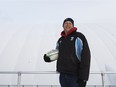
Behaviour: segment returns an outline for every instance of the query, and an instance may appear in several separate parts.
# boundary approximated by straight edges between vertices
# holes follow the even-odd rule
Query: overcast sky
[[[29,23],[33,24],[42,23],[60,23],[67,17],[71,17],[77,21],[77,23],[90,23],[108,22],[112,23],[116,22],[116,1],[114,0],[0,0],[0,23],[19,23],[17,24],[24,23],[22,24]]]

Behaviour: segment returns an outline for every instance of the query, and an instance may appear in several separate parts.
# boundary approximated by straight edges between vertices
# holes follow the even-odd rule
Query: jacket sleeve
[[[86,80],[87,81],[89,77],[90,65],[91,56],[90,51],[87,40],[86,39],[84,35],[83,34],[81,38],[83,43],[83,48],[81,54],[81,59],[79,67],[79,78],[83,80]]]
[[[59,43],[57,41],[56,45],[56,49],[59,49]]]
[[[75,43],[75,49],[76,55],[79,61],[81,61],[81,55],[83,47],[83,43],[81,39],[78,37],[77,36]]]

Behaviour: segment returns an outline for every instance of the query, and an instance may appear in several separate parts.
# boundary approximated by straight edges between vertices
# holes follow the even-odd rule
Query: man
[[[59,39],[57,43],[57,47],[56,47],[59,51],[57,62],[57,70],[60,74],[59,79],[61,86],[62,87],[85,87],[86,85],[86,83],[89,77],[90,65],[90,51],[87,41],[85,37],[82,33],[78,32],[77,33],[77,29],[78,28],[74,27],[74,22],[72,18],[66,18],[63,23],[63,29],[64,29],[61,33],[61,37]]]

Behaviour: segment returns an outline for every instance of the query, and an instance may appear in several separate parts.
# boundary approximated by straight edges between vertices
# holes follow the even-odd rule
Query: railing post
[[[17,83],[17,87],[21,87],[21,72],[18,72],[18,78]]]
[[[105,84],[104,73],[101,73],[102,81],[102,86],[105,87]]]
[[[10,85],[7,86],[10,87]]]

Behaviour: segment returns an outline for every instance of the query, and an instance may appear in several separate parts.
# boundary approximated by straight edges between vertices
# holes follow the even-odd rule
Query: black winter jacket
[[[72,29],[71,29],[69,34],[66,37],[63,30],[62,34],[61,32],[61,37],[59,38],[58,43],[57,49],[59,50],[59,56],[57,62],[57,71],[61,73],[65,73],[70,74],[77,75],[79,78],[87,81],[89,77],[90,63],[90,51],[87,41],[85,37],[82,33],[78,32],[75,31],[78,29],[74,28]],[[76,44],[75,42],[77,38],[81,39],[82,41],[83,47],[81,53],[81,60],[79,60],[78,56],[77,56],[75,44]]]

